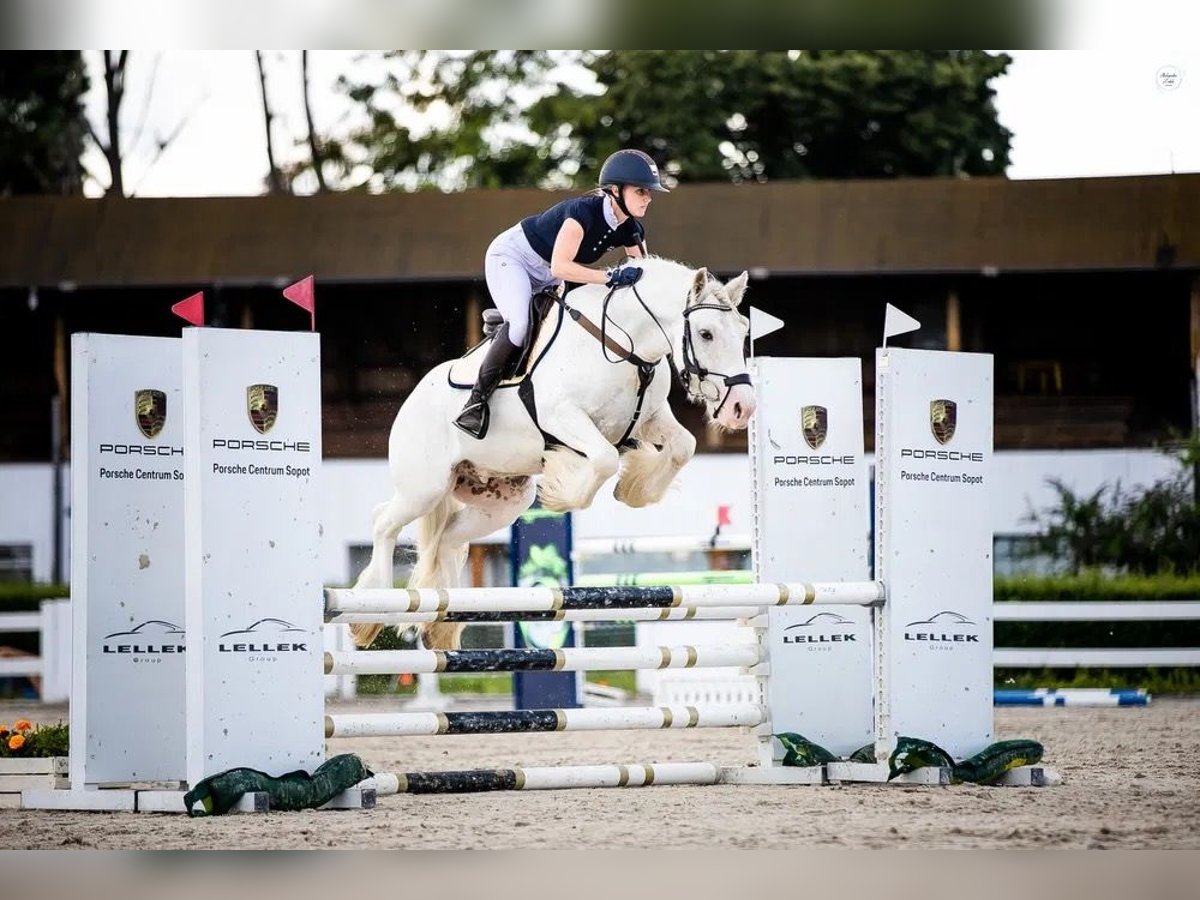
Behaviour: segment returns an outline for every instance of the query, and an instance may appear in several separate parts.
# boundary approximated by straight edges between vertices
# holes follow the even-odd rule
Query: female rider
[[[669,192],[661,184],[657,167],[647,153],[625,148],[610,155],[601,168],[598,189],[585,196],[568,199],[505,230],[492,241],[485,256],[485,275],[489,292],[504,320],[485,355],[469,398],[454,424],[475,438],[485,438],[489,422],[488,399],[522,348],[529,326],[529,307],[532,294],[565,281],[621,287],[634,284],[641,275],[641,268],[616,266],[605,271],[588,267],[611,249],[622,246],[630,257],[639,258],[645,255],[643,218],[650,204],[652,192]]]

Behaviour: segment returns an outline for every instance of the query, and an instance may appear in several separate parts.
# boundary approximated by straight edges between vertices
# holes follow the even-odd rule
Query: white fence
[[[993,652],[993,668],[1067,668],[1071,667],[1132,668],[1168,666],[1200,667],[1200,648],[996,648]],[[1106,621],[1175,621],[1200,620],[1200,601],[1165,601],[1159,602],[1005,602],[993,604],[993,621],[1033,622],[1038,621],[1089,622]],[[672,705],[708,702],[715,696],[736,702],[750,698],[756,689],[754,678],[731,670],[720,676],[713,670],[647,671],[638,673],[639,690],[652,695],[655,705]],[[687,643],[686,632],[681,630],[669,638],[663,633],[666,628],[689,629],[710,628],[715,623],[651,623],[646,632],[653,632],[651,643],[670,642]],[[705,635],[706,639],[723,640],[730,635]]]
[[[1061,621],[1084,622],[1109,621],[1167,621],[1200,620],[1200,601],[1170,602],[1099,602],[1085,603],[1063,602],[995,603],[993,621]],[[1109,668],[1132,668],[1162,666],[1200,666],[1200,648],[1111,648],[1005,649],[997,648],[994,652],[994,666],[1016,668],[1100,667]]]
[[[71,621],[70,602],[65,599],[42,600],[39,611],[0,613],[0,635],[19,633],[39,633],[39,656],[0,656],[0,677],[19,677],[33,679],[42,702],[53,703],[65,702],[69,698],[71,675]],[[5,643],[0,636],[0,647]]]

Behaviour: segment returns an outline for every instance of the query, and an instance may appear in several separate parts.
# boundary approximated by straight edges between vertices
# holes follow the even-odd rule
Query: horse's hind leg
[[[353,588],[378,588],[389,589],[394,587],[394,551],[399,534],[407,524],[422,515],[438,502],[437,494],[425,496],[415,502],[396,493],[387,501],[376,506],[372,515],[372,553],[369,561],[354,583]],[[372,623],[353,623],[350,628],[356,644],[360,647],[368,647],[378,636],[385,626]]]
[[[533,502],[535,491],[533,479],[527,476],[496,477],[484,480],[470,472],[459,478],[454,493],[457,509],[447,517],[436,534],[422,534],[420,562],[422,587],[429,581],[440,587],[451,587],[457,584],[470,542],[509,525]],[[436,622],[425,626],[423,630],[425,645],[435,649],[453,649],[458,647],[463,624]]]

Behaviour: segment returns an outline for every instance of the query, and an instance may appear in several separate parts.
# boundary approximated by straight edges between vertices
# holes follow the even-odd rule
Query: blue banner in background
[[[573,583],[571,518],[569,513],[556,513],[544,510],[536,500],[534,505],[512,524],[510,543],[511,580],[514,586],[567,586]],[[516,672],[513,676],[515,709],[577,708],[581,706],[579,676],[576,672]],[[576,646],[572,622],[515,622],[513,629],[514,646],[553,649]]]

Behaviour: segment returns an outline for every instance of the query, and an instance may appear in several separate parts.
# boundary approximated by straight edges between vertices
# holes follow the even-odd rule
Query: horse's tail
[[[409,580],[409,588],[444,588],[457,586],[460,573],[465,562],[468,550],[467,543],[448,547],[443,540],[446,529],[455,513],[463,505],[448,494],[429,512],[417,520],[417,559]],[[434,649],[457,649],[464,625],[460,623],[432,622],[422,624],[421,631],[425,646]]]

